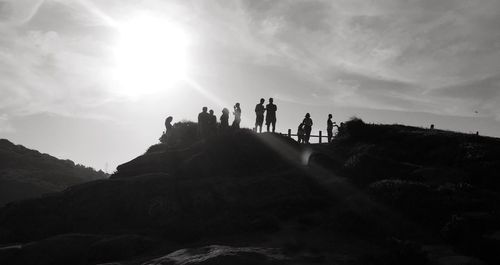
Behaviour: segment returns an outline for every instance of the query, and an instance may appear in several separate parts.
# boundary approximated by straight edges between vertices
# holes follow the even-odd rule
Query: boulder
[[[212,245],[194,249],[181,249],[162,257],[143,263],[143,265],[227,265],[232,265],[236,264],[243,265],[255,265],[253,264],[270,265],[287,264],[288,258],[281,253],[278,249],[254,247],[236,247],[216,245]]]

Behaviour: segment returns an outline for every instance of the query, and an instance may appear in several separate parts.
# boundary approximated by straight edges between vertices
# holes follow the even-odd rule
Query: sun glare
[[[120,35],[118,43],[114,49],[116,64],[114,77],[118,83],[119,89],[121,93],[131,96],[138,96],[144,94],[150,94],[157,91],[171,87],[172,85],[185,78],[187,62],[186,53],[188,41],[185,32],[179,27],[165,20],[148,17],[141,17],[119,25],[119,31]]]

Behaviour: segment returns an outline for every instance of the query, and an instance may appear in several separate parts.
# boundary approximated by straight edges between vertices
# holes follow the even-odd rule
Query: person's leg
[[[274,134],[275,130],[276,120],[272,121],[272,131]]]
[[[270,123],[266,122],[267,132],[269,132],[270,128]]]

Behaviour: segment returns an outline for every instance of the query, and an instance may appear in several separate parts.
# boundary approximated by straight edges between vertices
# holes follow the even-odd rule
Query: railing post
[[[291,129],[288,129],[288,137],[291,138]]]
[[[322,141],[322,132],[320,129],[319,134],[319,142],[321,145]]]

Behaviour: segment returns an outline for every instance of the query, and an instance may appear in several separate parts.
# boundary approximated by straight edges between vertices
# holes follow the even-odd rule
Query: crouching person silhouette
[[[304,137],[305,133],[304,129],[304,125],[302,122],[298,127],[297,131],[298,143],[303,143],[304,141]]]
[[[161,143],[170,143],[172,139],[173,126],[171,123],[174,117],[170,116],[166,118],[165,123],[165,130],[161,137],[159,139]]]

